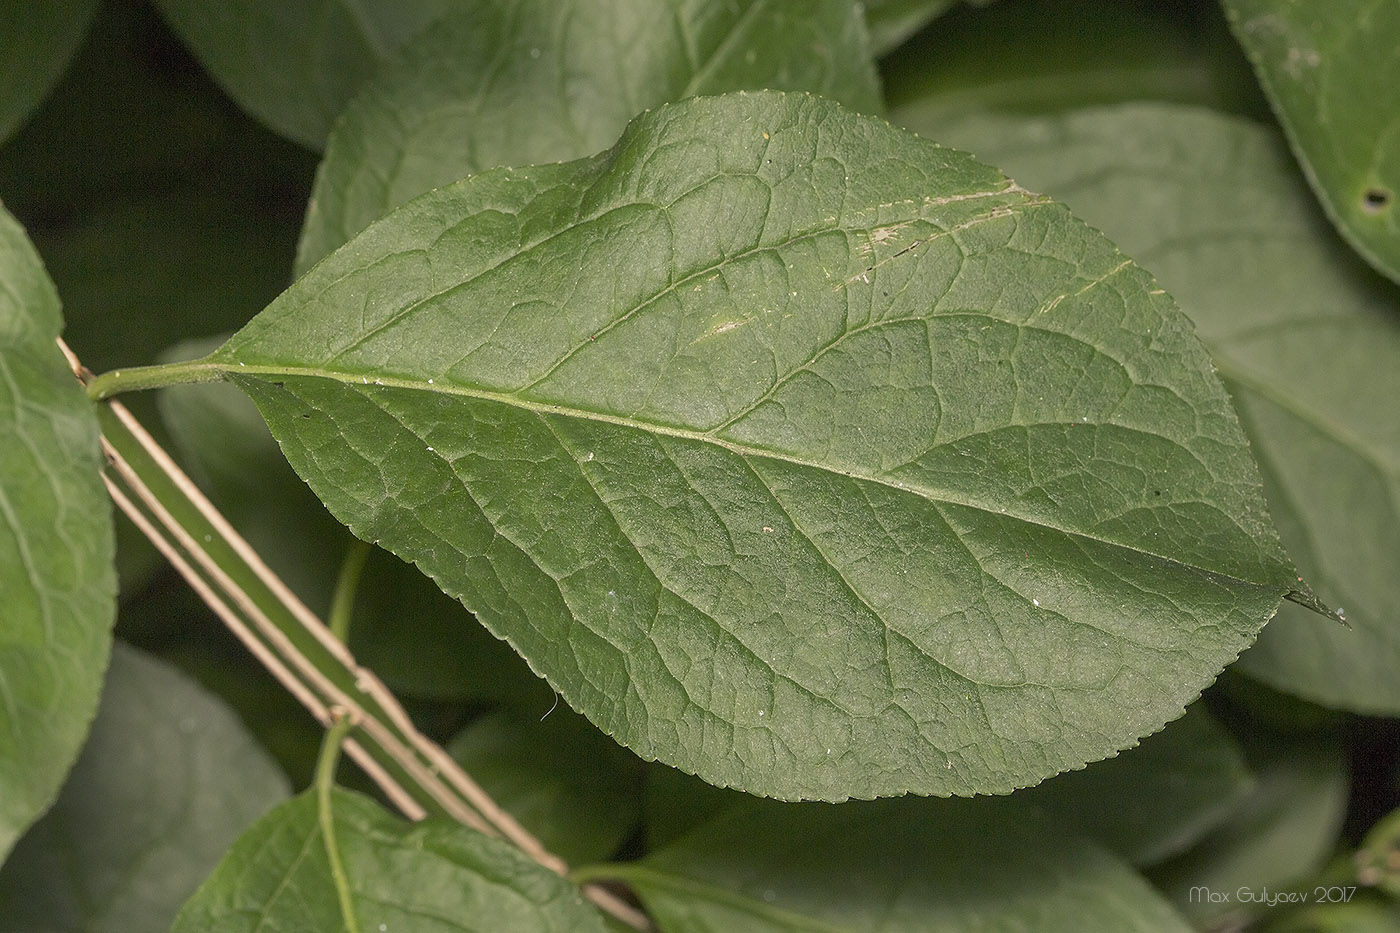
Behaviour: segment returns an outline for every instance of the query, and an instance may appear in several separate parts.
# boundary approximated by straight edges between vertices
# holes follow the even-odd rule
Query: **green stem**
[[[336,890],[347,933],[355,933],[359,930],[349,878],[343,864],[336,839],[332,795],[335,784],[334,778],[342,743],[353,725],[350,718],[338,710],[332,725],[324,738],[315,771],[318,820],[333,882]]]
[[[352,538],[339,572],[328,617],[328,626],[333,636],[341,642],[347,642],[353,611],[354,598],[359,581],[372,547],[369,543],[357,538]]]
[[[215,381],[221,378],[230,367],[205,359],[155,365],[131,367],[107,372],[92,378],[87,384],[88,397],[96,401],[104,400],[121,393],[176,385]]]

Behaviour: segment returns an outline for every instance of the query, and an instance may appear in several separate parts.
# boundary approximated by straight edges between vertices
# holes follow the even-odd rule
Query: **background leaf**
[[[22,0],[4,4],[0,9],[0,34],[6,38],[0,53],[0,143],[8,138],[29,115],[50,90],[68,64],[85,33],[98,0]]]
[[[602,933],[601,916],[585,903],[578,888],[528,859],[509,844],[477,834],[456,823],[434,818],[413,824],[394,818],[365,797],[336,789],[331,798],[336,839],[361,929],[413,930],[417,933],[517,930]],[[205,933],[262,929],[319,930],[343,929],[345,924],[332,883],[314,792],[308,792],[267,814],[235,844],[217,870],[179,914],[173,933]]]
[[[1262,468],[1272,514],[1306,578],[1325,601],[1344,609],[1352,629],[1326,624],[1297,606],[1287,604],[1240,663],[1243,669],[1281,690],[1341,708],[1394,715],[1400,711],[1400,593],[1394,585],[1394,556],[1400,549],[1400,426],[1394,400],[1400,396],[1400,291],[1351,257],[1310,202],[1277,135],[1254,124],[1202,110],[1142,104],[1037,118],[986,117],[938,123],[940,137],[1005,167],[1028,185],[1063,199],[1156,273],[1195,321],[1235,400]]]
[[[889,107],[900,114],[898,122],[928,130],[942,119],[992,110],[1028,114],[1139,98],[1203,104],[1267,118],[1269,111],[1250,69],[1216,4],[1151,0],[1000,0],[985,9],[958,6],[881,63]]]
[[[591,155],[613,143],[633,115],[672,99],[749,88],[808,89],[872,113],[881,108],[878,84],[860,11],[850,0],[739,0],[721,5],[703,0],[471,0],[414,41],[354,100],[336,129],[319,170],[296,263],[301,273],[389,210],[426,191],[488,168],[562,161]]]
[[[477,719],[452,740],[447,750],[496,802],[518,819],[546,848],[571,864],[597,861],[612,856],[634,829],[639,819],[641,763],[561,703],[557,709],[546,709],[544,718],[502,710]]]
[[[1400,282],[1400,123],[1400,5],[1376,0],[1223,0],[1236,34],[1253,62],[1261,82],[1316,193],[1344,236],[1375,267]]]
[[[792,798],[1005,791],[1106,755],[1173,718],[1255,634],[1297,578],[1272,535],[1243,436],[1203,351],[1168,298],[1094,231],[970,159],[813,97],[765,93],[696,99],[640,117],[611,152],[583,162],[485,173],[416,200],[316,267],[209,360],[252,394],[298,472],[353,531],[414,561],[520,651],[576,709],[638,753],[756,793]]]
[[[163,14],[218,83],[243,108],[277,132],[312,149],[321,150],[337,115],[362,83],[387,56],[453,5],[449,0],[189,0],[156,0]]]
[[[22,840],[0,874],[0,928],[38,933],[45,931],[130,931],[167,929],[178,910],[218,862],[224,851],[251,822],[290,794],[287,779],[226,706],[170,667],[118,642],[92,734],[54,807]]]
[[[23,229],[0,207],[0,433],[0,562],[0,781],[0,857],[7,853],[19,835],[51,805],[84,739],[96,709],[115,611],[114,547],[110,504],[101,480],[97,425],[87,398],[54,341],[62,325],[58,297]]]
[[[590,868],[589,875],[622,877],[635,889],[664,933],[759,933],[763,931],[977,931],[993,929],[1055,931],[1108,930],[1185,931],[1190,928],[1140,876],[1094,844],[997,806],[996,800],[889,801],[833,807],[767,805],[726,816],[636,862]]]
[[[1150,865],[1183,851],[1232,813],[1254,782],[1237,742],[1198,702],[1179,720],[1112,759],[1094,763],[1079,771],[1059,775],[1037,786],[1018,791],[1011,799],[1046,813],[1060,826],[1073,827],[1077,833],[1098,841],[1135,865]]]
[[[1255,902],[1243,902],[1236,896],[1242,887],[1252,892],[1278,891],[1317,872],[1331,855],[1347,804],[1348,775],[1341,743],[1332,737],[1293,737],[1269,735],[1249,748],[1251,766],[1257,778],[1255,787],[1230,817],[1189,852],[1154,869],[1149,874],[1187,916],[1203,926],[1206,919],[1233,916],[1239,923],[1265,905]],[[1198,888],[1230,896],[1228,902],[1213,902],[1191,889]]]
[[[863,5],[873,47],[877,55],[882,55],[890,51],[907,39],[925,25],[956,4],[959,0],[868,0]]]

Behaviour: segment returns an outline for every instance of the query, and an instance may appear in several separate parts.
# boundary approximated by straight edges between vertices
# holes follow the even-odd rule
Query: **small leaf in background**
[[[1400,282],[1400,113],[1400,4],[1381,0],[1223,0],[1234,31],[1249,56],[1313,188],[1344,236],[1376,269]]]
[[[1339,242],[1300,185],[1278,134],[1255,124],[1200,109],[1141,104],[1040,117],[978,117],[938,123],[941,138],[1002,166],[1033,189],[1052,192],[1155,272],[1195,322],[1234,398],[1262,470],[1274,520],[1306,579],[1325,602],[1343,608],[1352,628],[1326,624],[1299,607],[1286,603],[1239,666],[1280,690],[1344,709],[1392,715],[1400,712],[1400,588],[1395,587],[1395,555],[1400,553],[1400,430],[1395,400],[1400,397],[1400,291],[1356,260]]]
[[[1313,903],[1276,921],[1271,921],[1267,928],[1268,933],[1391,933],[1400,928],[1400,903],[1355,899],[1348,902],[1326,903]],[[1323,888],[1324,893],[1339,900],[1356,896],[1347,886]]]
[[[612,856],[639,820],[641,762],[561,703],[559,709],[547,710],[543,719],[502,710],[477,719],[455,737],[446,749],[499,805],[508,811],[547,848],[571,864],[598,861]]]
[[[751,804],[751,796],[736,790],[718,787],[677,769],[656,763],[648,767],[644,776],[643,799],[645,842],[648,851],[661,848],[731,809]]]
[[[298,472],[352,531],[413,561],[516,648],[577,709],[644,758],[658,758],[719,784],[784,798],[1003,792],[1110,754],[1175,717],[1253,637],[1298,579],[1273,534],[1244,437],[1206,354],[1169,298],[1095,231],[971,159],[815,97],[769,92],[694,99],[641,116],[609,153],[573,163],[488,172],[417,199],[320,264],[210,358],[253,396]]]
[[[359,929],[443,933],[527,930],[542,933],[603,933],[601,916],[585,902],[579,888],[530,860],[508,843],[483,836],[458,824],[434,818],[411,824],[388,814],[368,798],[338,789],[331,795],[334,832],[340,860],[346,873]],[[270,812],[239,839],[210,878],[180,912],[173,933],[229,933],[260,930],[338,930],[347,927],[332,879],[314,791],[309,791]]]
[[[613,143],[631,118],[642,110],[685,97],[759,87],[813,91],[869,113],[881,109],[879,87],[860,10],[849,0],[743,0],[722,4],[693,0],[471,0],[408,45],[356,98],[335,130],[317,178],[298,255],[297,269],[301,273],[388,211],[429,190],[491,167],[555,162],[592,155]]]
[[[157,0],[156,4],[202,65],[241,107],[275,131],[311,149],[322,150],[334,120],[365,79],[404,42],[420,32],[452,5],[451,0],[234,0]]]
[[[0,34],[5,40],[0,50],[0,144],[17,129],[44,98],[67,66],[83,37],[97,5],[97,0],[12,0],[0,7]]]
[[[537,719],[556,703],[556,694],[508,645],[482,627],[458,601],[446,595],[415,567],[377,548],[368,559],[357,600],[348,643],[358,661],[371,669],[394,690],[418,698],[503,703]]]
[[[59,299],[36,252],[18,223],[0,207],[0,440],[0,636],[0,859],[21,833],[51,805],[85,738],[95,711],[110,647],[115,610],[114,544],[110,502],[100,478],[102,464],[93,409],[55,342],[62,327]]]
[[[1253,892],[1280,891],[1290,884],[1305,880],[1324,866],[1333,851],[1346,809],[1349,779],[1341,742],[1333,738],[1271,736],[1245,749],[1257,782],[1232,815],[1190,851],[1148,871],[1149,877],[1196,923],[1202,925],[1209,919],[1220,923],[1211,929],[1230,929],[1225,917],[1244,919],[1268,905],[1237,897],[1241,888]],[[1228,895],[1228,901],[1201,894],[1205,891]]]
[[[182,904],[216,866],[227,847],[256,819],[290,794],[287,779],[226,706],[167,665],[117,643],[93,731],[52,811],[31,829],[0,872],[0,928],[35,933],[72,931],[124,933],[167,929]]]
[[[1085,769],[1056,776],[1036,786],[1016,791],[1010,798],[1013,805],[1053,820],[1061,827],[1100,843],[1134,865],[1150,865],[1185,849],[1233,812],[1253,781],[1236,741],[1207,713],[1200,702],[1189,708],[1185,716],[1115,757],[1089,764]],[[649,768],[645,786],[646,837],[649,848],[662,847],[720,813],[746,805],[747,795],[715,788],[671,768]]]
[[[1233,812],[1252,785],[1252,777],[1236,740],[1197,703],[1179,720],[1112,759],[1090,764],[1083,770],[1060,775],[1037,786],[1016,792],[1011,799],[1046,812],[1059,824],[1098,841],[1134,865],[1151,865],[1186,849]]]
[[[803,933],[937,931],[1033,930],[1042,933],[1100,930],[1188,931],[1189,926],[1156,891],[1124,863],[1095,844],[991,800],[890,801],[838,806],[765,804],[727,815],[635,862],[590,867],[587,876],[622,878],[636,891],[662,931],[692,933]]]
[[[1394,810],[1371,828],[1355,855],[1357,878],[1364,885],[1376,887],[1393,897],[1400,898],[1400,810]]]
[[[881,63],[888,104],[901,124],[917,128],[935,140],[940,120],[990,111],[1025,114],[1129,100],[1148,99],[1201,104],[1267,118],[1268,108],[1220,10],[1212,3],[1163,3],[1157,0],[1000,0],[984,10],[959,6]]]
[[[316,164],[315,155],[271,133],[242,113],[195,63],[152,6],[145,3],[100,3],[72,65],[34,116],[0,150],[0,192],[48,259],[48,236],[122,201],[170,201],[172,194],[233,199],[235,207],[202,230],[190,231],[201,241],[219,236],[227,228],[261,223],[272,244],[284,243],[289,218],[293,243]],[[197,263],[179,270],[198,281],[204,272]],[[214,267],[240,259],[235,254],[213,258]],[[67,283],[54,271],[62,294],[67,295]],[[182,316],[198,320],[198,308],[190,308]],[[179,336],[193,336],[201,332],[192,328]],[[150,361],[125,358],[119,364]],[[142,236],[158,238],[159,228]]]
[[[928,23],[955,5],[960,0],[866,0],[863,5],[873,49],[876,55],[883,55],[891,51]]]

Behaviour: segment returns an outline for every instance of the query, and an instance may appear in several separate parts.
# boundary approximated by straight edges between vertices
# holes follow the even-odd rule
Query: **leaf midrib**
[[[719,437],[709,432],[698,431],[600,412],[524,399],[511,394],[447,383],[429,383],[424,380],[380,375],[371,379],[367,376],[321,367],[239,363],[235,366],[210,359],[201,368],[235,377],[239,376],[278,377],[320,378],[352,386],[388,388],[435,393],[496,403],[540,415],[550,415],[614,425],[661,436],[707,444],[717,447],[742,458],[759,458],[776,461],[877,484],[905,493],[916,494],[931,502],[966,507],[995,517],[1008,518],[1079,539],[1131,552],[1247,586],[1268,587],[1275,584],[1248,579],[1168,555],[1094,535],[1086,531],[1068,528],[999,507],[994,507],[952,493],[849,470],[789,454],[766,450]]]

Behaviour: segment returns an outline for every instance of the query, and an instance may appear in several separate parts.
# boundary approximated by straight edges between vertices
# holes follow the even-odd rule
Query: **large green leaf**
[[[156,0],[162,12],[218,83],[245,109],[275,131],[312,149],[321,149],[336,117],[364,80],[399,47],[453,5],[449,0],[182,0]]]
[[[433,818],[414,824],[395,818],[364,797],[336,789],[331,795],[330,816],[338,859],[343,868],[359,930],[410,930],[420,933],[519,931],[603,933],[600,915],[585,903],[578,888],[530,860],[509,844],[477,834],[454,822]],[[222,863],[179,914],[173,933],[225,933],[261,930],[340,930],[348,927],[333,881],[314,790],[275,809],[251,828],[231,849]]]
[[[636,862],[590,868],[589,876],[621,877],[635,889],[664,933],[801,933],[1032,930],[1038,933],[1101,930],[1165,933],[1190,929],[1163,898],[1122,862],[1088,841],[988,800],[960,801],[851,803],[838,807],[770,806],[728,815]]]
[[[12,0],[0,7],[0,34],[5,40],[0,49],[0,143],[8,138],[47,94],[70,60],[85,33],[97,4],[95,0]]]
[[[244,829],[290,793],[286,777],[251,738],[231,710],[170,667],[118,643],[91,736],[55,806],[21,841],[0,875],[0,929],[30,931],[112,931],[163,930]]]
[[[491,167],[561,161],[591,155],[611,144],[636,113],[672,99],[750,88],[809,90],[871,113],[881,108],[879,88],[860,11],[850,0],[740,0],[722,5],[704,0],[471,0],[412,43],[354,100],[331,138],[310,205],[297,262],[302,272],[391,209],[428,190]]]
[[[1313,188],[1345,238],[1378,269],[1400,282],[1400,142],[1400,5],[1390,0],[1222,0],[1236,34],[1250,58]]]
[[[1113,752],[1172,718],[1250,641],[1297,579],[1272,532],[1243,435],[1205,353],[1171,300],[1097,232],[977,162],[816,97],[769,92],[690,100],[639,117],[611,151],[581,162],[485,173],[412,202],[316,267],[203,365],[230,374],[254,397],[296,469],[351,530],[412,560],[520,651],[574,707],[629,747],[721,784],[786,798],[1006,791]]]
[[[1394,403],[1400,396],[1400,291],[1351,257],[1310,203],[1275,132],[1203,110],[1136,104],[1043,118],[979,118],[938,123],[942,138],[1003,166],[1026,184],[1064,199],[1156,273],[1195,321],[1235,399],[1261,464],[1273,516],[1307,579],[1324,599],[1343,608],[1352,628],[1322,624],[1308,612],[1287,605],[1240,664],[1280,690],[1348,709],[1389,714],[1400,712],[1400,592],[1395,585],[1395,556],[1400,550],[1400,423]]]
[[[0,439],[0,606],[0,858],[9,850],[18,836],[51,805],[85,738],[97,705],[115,611],[114,547],[110,505],[100,477],[97,425],[90,404],[55,343],[62,324],[58,297],[23,229],[0,207]]]

